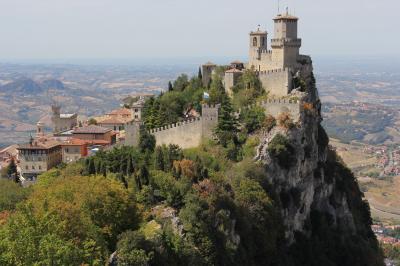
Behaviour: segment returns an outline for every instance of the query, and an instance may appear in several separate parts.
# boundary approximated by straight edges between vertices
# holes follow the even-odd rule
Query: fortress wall
[[[200,118],[193,120],[189,121],[181,122],[156,129],[151,130],[150,133],[154,135],[156,140],[156,145],[164,145],[174,144],[178,145],[183,149],[196,147],[199,146],[203,137],[202,123],[202,119]]]
[[[265,90],[272,96],[282,97],[285,96],[291,91],[292,87],[292,77],[291,73],[288,68],[284,68],[286,69],[280,69],[268,71],[263,71],[259,72],[259,77]]]
[[[279,99],[281,100],[271,100],[263,102],[260,104],[265,110],[265,114],[267,115],[271,115],[276,118],[280,114],[285,112],[289,113],[294,122],[297,122],[300,118],[300,114],[301,112],[300,107],[301,105],[299,101],[294,101],[283,99]]]

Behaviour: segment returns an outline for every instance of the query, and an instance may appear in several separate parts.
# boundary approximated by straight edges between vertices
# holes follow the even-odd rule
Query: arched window
[[[254,37],[253,40],[253,46],[257,46],[257,37]]]
[[[265,37],[262,37],[261,40],[261,46],[264,46],[265,44]]]

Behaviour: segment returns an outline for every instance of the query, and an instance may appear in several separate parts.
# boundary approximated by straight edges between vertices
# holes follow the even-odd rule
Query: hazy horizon
[[[88,0],[84,1],[76,0],[3,0],[0,6],[0,37],[0,62],[37,61],[69,62],[78,61],[124,61],[146,59],[167,60],[171,58],[214,58],[218,57],[247,58],[248,33],[259,25],[271,33],[273,28],[272,18],[278,13],[278,1],[267,1],[256,0],[249,2],[235,0],[205,1],[194,4],[190,1],[178,0],[144,2],[136,0]],[[384,29],[396,25],[398,2],[393,0],[384,0],[377,2],[359,0],[349,1],[339,0],[334,2],[305,0],[300,4],[293,0],[281,0],[281,13],[287,5],[291,12],[300,17],[299,28],[299,35],[303,40],[302,53],[317,56],[378,56],[400,55],[398,48],[400,37],[395,34],[387,35],[389,31]]]

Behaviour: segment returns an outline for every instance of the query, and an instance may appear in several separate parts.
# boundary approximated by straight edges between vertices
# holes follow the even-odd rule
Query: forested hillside
[[[285,113],[276,118],[267,115],[258,107],[244,108],[250,104],[266,97],[254,72],[248,70],[234,89],[233,99],[227,97],[218,74],[214,76],[209,88],[201,88],[200,76],[189,79],[185,76],[179,77],[166,93],[146,102],[145,119],[148,128],[178,121],[186,108],[192,107],[200,111],[203,91],[210,92],[209,103],[221,103],[220,115],[214,138],[206,141],[198,148],[183,150],[174,145],[157,147],[153,136],[142,130],[139,147],[120,147],[107,152],[100,152],[88,159],[52,170],[39,177],[39,182],[27,190],[7,181],[0,187],[1,195],[13,191],[14,198],[0,196],[0,265],[104,265],[109,259],[113,265],[382,265],[376,240],[370,229],[369,207],[362,200],[362,195],[352,174],[331,150],[326,161],[314,162],[318,167],[311,177],[322,185],[328,184],[335,192],[330,200],[338,210],[342,207],[340,200],[347,199],[345,209],[353,223],[338,216],[333,220],[335,213],[319,212],[314,208],[304,228],[290,231],[296,236],[291,241],[286,226],[292,222],[284,220],[295,207],[300,209],[308,199],[302,197],[303,190],[311,191],[314,187],[298,187],[286,190],[282,189],[289,184],[275,180],[280,176],[301,179],[306,177],[292,176],[292,170],[304,156],[309,160],[328,149],[328,138],[313,115],[314,109],[309,110],[310,127],[295,122]],[[315,126],[319,131],[318,145],[309,146],[300,152],[293,136]],[[270,164],[259,158],[267,134],[275,134],[266,149]],[[240,116],[234,115],[237,108],[243,108]],[[320,168],[326,170],[326,176],[319,172]],[[314,198],[314,205],[318,204],[320,199]],[[310,139],[316,132],[309,132]]]

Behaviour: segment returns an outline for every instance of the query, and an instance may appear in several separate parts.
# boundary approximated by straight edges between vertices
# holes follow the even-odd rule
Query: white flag
[[[209,97],[209,93],[205,92],[203,94],[203,98],[205,99],[209,99],[210,95]]]

